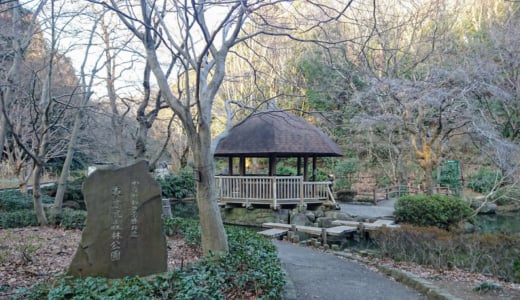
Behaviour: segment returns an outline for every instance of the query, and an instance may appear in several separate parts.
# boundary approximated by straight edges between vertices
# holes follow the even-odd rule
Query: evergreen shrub
[[[500,180],[500,177],[498,173],[489,170],[481,167],[477,173],[470,176],[467,186],[474,191],[480,193],[489,193],[493,188]]]
[[[395,205],[395,209],[394,214],[397,222],[406,223],[419,226],[435,226],[440,228],[447,229],[452,225],[455,225],[465,220],[471,220],[473,211],[468,203],[458,197],[435,194],[436,195],[410,195],[404,196],[398,199]]]
[[[58,221],[59,226],[65,229],[77,229],[82,230],[86,225],[87,211],[81,210],[63,209],[60,214],[57,221]]]
[[[162,177],[157,178],[156,180],[160,186],[162,195],[165,198],[169,198],[182,199],[195,194],[195,180],[193,174],[193,170],[190,168],[184,168],[179,171],[177,175],[169,174],[161,178]]]
[[[82,188],[84,182],[86,178],[85,176],[81,176],[67,182],[67,186],[63,198],[63,203],[70,201],[78,203],[80,210],[86,210]],[[42,192],[51,197],[54,198],[57,192],[57,185],[53,185],[51,186],[42,188]]]
[[[355,176],[360,170],[359,160],[355,158],[351,158],[344,160],[340,161],[336,166],[334,171],[335,177],[335,186],[336,190],[350,190],[353,184],[357,181]]]
[[[33,208],[33,199],[31,194],[23,193],[18,190],[14,189],[10,189],[8,190],[0,191],[0,212],[14,212],[12,211],[31,209]],[[53,198],[43,194],[42,193],[41,198],[43,203],[48,204],[53,203]]]
[[[32,209],[19,209],[19,210],[4,212],[0,212],[0,228],[6,229],[9,228],[16,228],[34,226],[38,226],[39,224],[36,217],[35,211]]]
[[[0,192],[0,212],[9,212],[26,209],[29,209],[33,207],[32,198],[30,195],[25,194],[13,189],[14,190],[5,190]]]

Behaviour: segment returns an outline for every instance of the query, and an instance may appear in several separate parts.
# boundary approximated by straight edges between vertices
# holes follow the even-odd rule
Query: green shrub
[[[71,181],[67,181],[67,186],[63,198],[63,202],[71,201],[78,203],[80,209],[86,210],[86,207],[82,190],[83,183],[87,177],[81,176]],[[42,192],[51,197],[55,197],[57,190],[57,185],[42,188]]]
[[[171,206],[172,216],[176,217],[185,218],[198,218],[199,216],[198,208],[197,204],[195,200],[191,201],[171,201]]]
[[[23,209],[19,210],[5,212],[0,212],[0,227],[4,229],[11,228],[16,228],[34,226],[38,226],[39,224],[36,217],[34,210],[30,209]]]
[[[32,197],[30,195],[22,193],[20,191],[12,189],[14,190],[5,190],[0,192],[0,211],[6,212],[10,212],[18,210],[31,209],[33,205]]]
[[[404,196],[398,199],[395,205],[395,214],[396,221],[419,226],[434,226],[445,229],[449,228],[450,225],[455,225],[464,220],[470,219],[474,211],[470,208],[469,204],[460,198],[452,196],[440,195],[412,195]]]
[[[355,158],[351,158],[344,160],[340,161],[336,166],[334,171],[335,177],[335,186],[336,190],[350,190],[353,184],[357,181],[355,176],[360,170],[359,160]]]
[[[477,173],[470,176],[467,186],[474,191],[480,193],[489,193],[493,188],[500,180],[500,175],[496,172],[494,172],[484,168],[481,168]]]
[[[447,186],[455,190],[460,190],[461,186],[461,179],[459,167],[458,162],[456,164],[452,164],[448,163],[440,168],[440,172],[434,172],[433,175],[434,178],[437,183],[442,186]]]
[[[203,258],[197,262],[185,268],[142,278],[136,277],[120,279],[91,278],[77,279],[69,277],[60,277],[33,287],[19,296],[24,299],[195,299],[225,299],[227,295],[235,295],[239,291],[244,298],[265,299],[282,299],[283,290],[285,280],[275,248],[271,241],[248,229],[233,227],[226,227],[229,244],[229,254],[218,259],[214,257]],[[166,222],[177,232],[198,240],[194,242],[200,243],[200,234],[198,221],[173,218]]]
[[[86,223],[87,211],[67,209],[63,209],[57,221],[60,226],[65,229],[78,229],[82,230],[85,227]]]
[[[287,166],[281,164],[276,167],[276,171],[275,171],[277,175],[286,176],[293,176],[297,175],[297,169],[291,166]]]
[[[32,194],[24,193],[14,189],[0,191],[0,212],[4,211],[5,212],[10,212],[18,210],[30,209],[33,208],[33,199]],[[53,203],[53,198],[43,194],[41,196],[42,203],[47,204]]]
[[[0,212],[0,228],[17,228],[33,226],[37,226],[39,225],[34,209],[30,208],[31,209],[25,209],[7,212]],[[87,212],[78,210],[64,209],[60,215],[54,217],[51,212],[47,209],[47,215],[54,224],[62,227],[65,229],[83,229],[85,225]]]
[[[201,234],[200,228],[199,224],[197,220],[193,219],[174,217],[163,217],[163,230],[165,234],[171,236],[177,234],[183,235],[185,241],[189,244],[200,244]]]
[[[177,175],[170,174],[165,176],[162,178],[157,178],[157,181],[161,188],[162,196],[166,198],[172,198],[181,199],[195,194],[195,181],[193,175],[193,170],[190,168],[181,169]]]

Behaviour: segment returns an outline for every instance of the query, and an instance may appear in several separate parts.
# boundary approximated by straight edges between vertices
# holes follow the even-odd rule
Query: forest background
[[[138,159],[148,159],[153,167],[165,160],[174,172],[189,165],[204,172],[198,190],[200,210],[214,217],[202,230],[209,236],[220,236],[210,232],[217,217],[211,200],[214,183],[209,178],[217,172],[207,162],[215,143],[229,128],[255,111],[267,108],[271,104],[299,115],[322,129],[341,146],[346,155],[339,160],[325,160],[320,167],[324,175],[349,167],[358,179],[368,178],[373,187],[401,183],[422,184],[429,190],[446,161],[460,161],[465,178],[478,174],[488,176],[492,185],[484,191],[490,195],[500,188],[516,189],[520,158],[520,15],[518,2],[493,0],[443,1],[284,1],[174,2],[174,7],[151,6],[144,1],[12,1],[0,4],[0,109],[1,179],[16,180],[23,191],[29,184],[38,187],[44,174],[59,176],[59,188],[54,207],[61,210],[63,192],[71,171],[84,172],[86,166],[97,163],[124,165]],[[38,188],[32,190],[40,224],[47,223]],[[226,251],[225,238],[202,242],[205,254],[210,249]]]

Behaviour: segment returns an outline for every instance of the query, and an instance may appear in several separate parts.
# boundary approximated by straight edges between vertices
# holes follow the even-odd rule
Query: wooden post
[[[304,167],[303,165],[304,171],[303,171],[304,173],[304,181],[308,181],[308,157],[306,156],[304,156],[304,163],[303,161]]]
[[[245,158],[244,156],[240,156],[239,167],[240,170],[239,171],[241,176],[245,176],[246,174],[246,165]]]
[[[276,185],[277,185],[276,181],[276,177],[272,177],[271,180],[272,184],[273,198],[273,207],[276,207],[277,205],[277,192]]]
[[[377,204],[376,193],[376,189],[373,189],[373,200],[374,204]]]
[[[316,181],[317,169],[317,160],[315,156],[313,156],[312,159],[312,170],[313,168],[312,175],[312,181]]]
[[[304,183],[303,177],[300,177],[299,183],[300,195],[300,207],[302,207],[304,205],[305,201],[304,186],[303,181]]]
[[[358,231],[360,238],[364,240],[366,238],[365,235],[365,228],[364,224],[360,222],[358,225]]]
[[[322,228],[321,232],[322,238],[322,246],[328,245],[327,244],[327,235],[326,228]]]
[[[231,177],[233,174],[233,158],[231,155],[228,159],[228,173]]]
[[[275,176],[276,170],[276,157],[274,155],[269,157],[269,176]]]

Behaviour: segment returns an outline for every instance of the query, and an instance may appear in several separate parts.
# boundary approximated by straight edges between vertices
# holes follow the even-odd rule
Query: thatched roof
[[[339,147],[325,134],[321,130],[305,121],[305,120],[286,111],[265,111],[254,114],[242,122],[232,127],[227,137],[223,138],[218,144],[215,152],[215,156],[238,156],[265,157],[274,155],[281,157],[289,157],[308,156],[312,157],[337,156],[342,156],[343,154]]]

